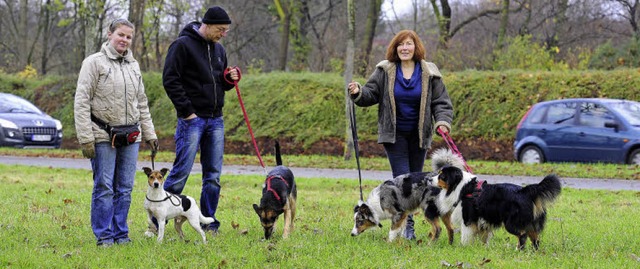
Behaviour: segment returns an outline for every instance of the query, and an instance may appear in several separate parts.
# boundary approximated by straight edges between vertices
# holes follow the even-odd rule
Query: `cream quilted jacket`
[[[91,121],[91,113],[111,126],[139,124],[143,136],[138,137],[138,142],[142,140],[146,141],[157,138],[150,113],[147,99],[138,62],[134,59],[130,50],[123,56],[116,52],[109,42],[105,42],[100,51],[87,57],[83,62],[78,79],[74,107],[74,115],[77,138],[80,144],[104,142],[109,142],[108,133]]]

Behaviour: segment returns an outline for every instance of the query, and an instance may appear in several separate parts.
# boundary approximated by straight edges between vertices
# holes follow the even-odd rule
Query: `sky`
[[[412,9],[412,1],[414,0],[384,0],[381,10],[384,13],[388,13],[387,17],[393,17],[393,13],[392,9],[395,9],[396,14],[400,15],[403,14],[409,13]]]

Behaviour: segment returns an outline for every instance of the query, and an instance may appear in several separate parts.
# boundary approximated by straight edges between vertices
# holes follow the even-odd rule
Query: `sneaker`
[[[213,228],[209,228],[205,230],[205,233],[210,233],[213,237],[214,235],[214,237],[218,235],[219,233],[218,229]]]
[[[116,240],[115,243],[121,245],[130,244],[132,242],[130,238],[126,237],[125,238],[121,238]]]
[[[416,239],[414,228],[414,224],[413,215],[409,215],[407,221],[407,223],[402,236],[407,239],[412,240]]]
[[[97,242],[97,246],[101,248],[108,248],[112,246],[113,246],[114,242],[111,240],[107,240],[103,241],[99,241]]]

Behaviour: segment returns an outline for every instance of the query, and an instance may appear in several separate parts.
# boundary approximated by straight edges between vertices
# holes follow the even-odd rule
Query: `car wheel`
[[[536,146],[526,146],[521,152],[519,156],[519,158],[520,162],[525,163],[542,163],[545,161],[544,158],[542,151]]]
[[[636,149],[632,151],[628,158],[628,159],[627,163],[630,164],[640,165],[640,149]]]

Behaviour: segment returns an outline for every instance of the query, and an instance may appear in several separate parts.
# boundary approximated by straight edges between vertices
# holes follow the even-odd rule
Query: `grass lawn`
[[[89,217],[92,183],[90,171],[82,170],[32,167],[0,164],[0,215],[0,267],[11,268],[292,268],[428,268],[445,267],[470,268],[640,268],[640,191],[577,190],[565,188],[556,203],[550,207],[546,229],[542,235],[540,251],[533,251],[530,246],[524,251],[516,251],[517,239],[502,230],[496,233],[488,247],[477,243],[464,247],[459,245],[459,233],[453,246],[446,244],[446,233],[438,242],[430,243],[425,239],[429,228],[421,214],[415,217],[418,240],[410,241],[399,239],[392,243],[385,242],[390,222],[383,222],[384,228],[365,232],[357,237],[350,237],[350,231],[353,225],[352,212],[359,196],[357,179],[297,178],[299,200],[294,232],[288,240],[281,239],[283,219],[278,220],[276,233],[273,240],[265,241],[261,239],[263,232],[251,204],[259,202],[263,178],[256,176],[226,176],[222,178],[222,194],[217,218],[222,222],[220,234],[214,237],[208,234],[209,244],[203,245],[198,235],[186,224],[183,229],[189,242],[179,240],[171,222],[167,227],[164,243],[160,245],[152,238],[143,237],[147,224],[143,204],[147,186],[144,174],[140,171],[136,178],[129,218],[130,235],[132,244],[107,248],[98,248],[91,230]],[[199,175],[193,175],[183,192],[199,200],[200,189]],[[365,197],[380,181],[364,181]]]

